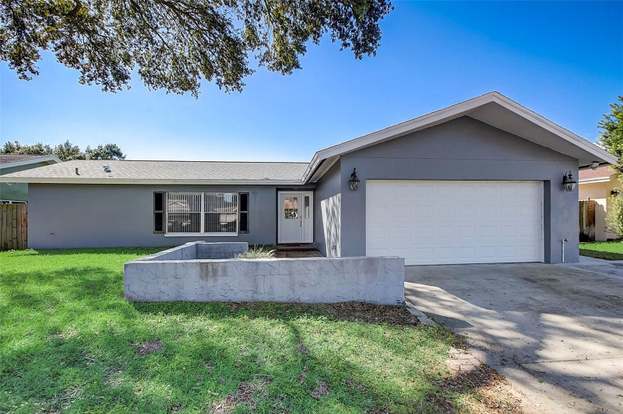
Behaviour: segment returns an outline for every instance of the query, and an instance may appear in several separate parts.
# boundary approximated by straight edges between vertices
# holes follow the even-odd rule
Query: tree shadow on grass
[[[358,302],[349,302],[330,304],[308,304],[261,302],[214,302],[210,303],[190,302],[132,302],[132,306],[140,313],[196,316],[207,315],[215,317],[224,317],[236,315],[251,318],[268,318],[282,320],[297,319],[304,316],[327,319],[325,320],[356,322],[371,324],[407,325],[414,326],[418,324],[418,319],[404,306],[370,304]]]
[[[434,396],[447,397],[441,388],[442,370],[429,362],[419,362],[411,377],[385,377],[377,362],[391,372],[404,349],[383,339],[382,331],[418,329],[412,315],[402,307],[350,303],[331,305],[303,305],[263,303],[128,303],[122,297],[122,273],[98,266],[74,266],[52,271],[8,272],[0,278],[5,310],[12,312],[11,323],[23,324],[24,338],[4,338],[0,350],[0,411],[11,411],[24,403],[34,411],[93,410],[113,410],[120,407],[131,411],[160,412],[183,409],[206,411],[223,401],[232,401],[242,410],[306,412],[329,411],[386,412],[444,412]],[[336,346],[338,340],[366,352],[382,350],[361,362]],[[109,321],[95,318],[102,310],[111,316]],[[380,331],[381,335],[366,335],[367,327]],[[348,329],[342,322],[353,322],[358,329]],[[21,321],[15,317],[21,312],[29,317]],[[446,338],[432,338],[441,344]],[[159,346],[145,347],[145,343]]]

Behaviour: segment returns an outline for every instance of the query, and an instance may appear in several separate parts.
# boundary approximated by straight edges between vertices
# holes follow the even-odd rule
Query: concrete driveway
[[[417,266],[407,267],[406,300],[441,324],[467,337],[473,355],[492,366],[508,378],[515,389],[525,396],[525,411],[531,412],[623,413],[623,264],[612,264],[599,260],[592,260],[576,265],[517,264],[495,265]]]

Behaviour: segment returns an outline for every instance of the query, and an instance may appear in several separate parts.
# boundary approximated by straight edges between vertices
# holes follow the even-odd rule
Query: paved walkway
[[[435,320],[466,336],[474,355],[495,368],[509,379],[514,388],[525,395],[525,412],[552,413],[564,412],[623,413],[623,264],[610,263],[603,261],[583,260],[580,264],[568,265],[525,264],[495,265],[417,266],[407,268],[406,300]]]

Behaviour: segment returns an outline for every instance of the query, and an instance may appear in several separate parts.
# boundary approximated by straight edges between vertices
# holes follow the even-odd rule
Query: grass
[[[590,242],[580,243],[580,255],[587,256],[609,260],[623,260],[623,241],[609,241],[605,242]]]
[[[145,249],[84,250],[0,252],[0,412],[22,413],[45,412],[147,412],[151,413],[190,412],[288,412],[292,413],[429,412],[461,410],[474,392],[470,387],[444,387],[452,379],[445,363],[455,338],[444,329],[400,323],[400,308],[315,306],[272,304],[129,303],[123,297],[122,271],[124,262],[154,251]]]

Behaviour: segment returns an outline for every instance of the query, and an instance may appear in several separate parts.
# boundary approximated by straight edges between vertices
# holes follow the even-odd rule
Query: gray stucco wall
[[[29,248],[64,248],[142,246],[168,246],[177,245],[196,240],[215,241],[245,241],[251,244],[276,244],[276,188],[267,186],[228,187],[224,186],[157,186],[135,185],[73,185],[29,184]],[[153,234],[153,195],[154,191],[216,191],[249,192],[249,233],[232,237],[166,237],[162,234]]]
[[[315,242],[320,252],[326,256],[331,257],[337,257],[341,256],[341,228],[340,224],[341,216],[341,190],[340,163],[338,162],[324,175],[322,179],[317,185],[314,200],[314,226]]]
[[[565,237],[568,241],[565,254],[568,262],[578,261],[578,198],[577,189],[572,192],[564,192],[561,187],[563,173],[570,170],[577,177],[578,164],[576,160],[485,124],[468,117],[463,117],[453,121],[343,156],[341,163],[341,178],[342,230],[341,235],[343,256],[359,256],[365,254],[365,210],[366,180],[375,179],[475,180],[538,180],[544,182],[544,214],[545,236],[544,256],[546,262],[559,263],[561,259],[561,240]],[[362,184],[359,190],[354,192],[348,189],[348,178],[355,167]]]

